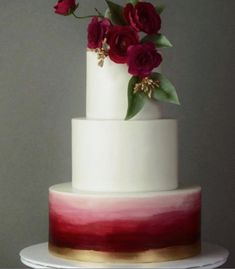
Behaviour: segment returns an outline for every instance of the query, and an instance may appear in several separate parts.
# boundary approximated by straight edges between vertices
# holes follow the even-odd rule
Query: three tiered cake
[[[109,10],[105,19],[99,11],[99,16],[93,18],[88,28],[87,75],[87,100],[86,119],[72,119],[72,155],[73,175],[72,182],[51,187],[49,193],[49,212],[50,216],[49,241],[49,249],[52,254],[75,260],[93,262],[121,262],[142,263],[175,260],[190,257],[200,253],[200,227],[201,187],[178,186],[177,120],[163,118],[159,101],[177,102],[177,96],[173,89],[173,85],[159,73],[152,73],[152,69],[160,66],[161,58],[157,59],[157,44],[167,42],[162,39],[154,40],[154,34],[158,36],[160,16],[151,3],[132,1],[123,8],[107,0]],[[73,14],[78,6],[72,1],[59,1],[56,10],[58,14],[62,3],[67,3],[66,15]],[[125,24],[117,26],[115,14],[116,7],[123,11]],[[147,13],[155,15],[150,20],[155,23],[156,33],[152,33],[154,25],[148,28],[145,27]],[[140,41],[138,35],[141,31],[148,34]],[[147,73],[145,63],[152,66],[151,71]],[[138,41],[134,41],[130,37],[136,35]],[[137,18],[134,14],[138,14],[138,23],[133,24]],[[117,48],[121,48],[119,56]],[[145,20],[140,17],[146,15]],[[153,45],[155,52],[151,52]]]

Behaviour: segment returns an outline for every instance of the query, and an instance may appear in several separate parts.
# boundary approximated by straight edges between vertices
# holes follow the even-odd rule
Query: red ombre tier
[[[77,192],[71,188],[71,184],[61,184],[50,188],[49,206],[50,216],[49,241],[49,249],[53,254],[62,256],[66,258],[92,262],[154,262],[181,259],[199,254],[200,250],[200,221],[201,199],[201,191],[200,187],[184,188],[172,191],[128,194],[101,194]]]

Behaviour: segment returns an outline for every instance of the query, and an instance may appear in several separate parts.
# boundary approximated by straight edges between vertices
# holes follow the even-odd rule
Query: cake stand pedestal
[[[48,250],[48,243],[41,243],[43,244],[34,245],[30,247],[23,249],[20,253],[20,257],[23,264],[31,268],[47,268],[64,269],[87,268],[144,268],[167,269],[196,269],[194,268],[208,269],[217,268],[224,264],[227,260],[229,255],[228,251],[222,247],[214,245],[207,243],[202,243],[202,250],[201,254],[195,257],[187,259],[175,261],[159,263],[137,264],[100,264],[77,262],[58,258],[50,254]]]

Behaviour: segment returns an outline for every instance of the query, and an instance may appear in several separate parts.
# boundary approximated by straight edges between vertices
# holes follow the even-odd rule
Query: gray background
[[[48,187],[53,184],[71,180],[71,132],[70,121],[72,117],[85,116],[85,74],[86,22],[54,15],[52,7],[56,1],[42,0],[38,1],[28,0],[0,0],[0,185],[0,267],[13,267],[20,266],[18,255],[19,250],[29,245],[47,240],[47,207]],[[202,229],[204,239],[216,243],[221,244],[230,249],[231,255],[227,267],[235,266],[235,206],[234,189],[235,185],[234,156],[234,94],[235,76],[234,71],[235,0],[164,0],[167,8],[163,15],[164,21],[163,31],[174,44],[174,48],[165,52],[164,73],[176,84],[182,103],[182,107],[167,106],[168,116],[179,118],[180,128],[180,181],[202,184],[203,189],[203,208]],[[105,6],[102,1],[81,1],[81,13],[92,13],[95,6],[102,10]]]

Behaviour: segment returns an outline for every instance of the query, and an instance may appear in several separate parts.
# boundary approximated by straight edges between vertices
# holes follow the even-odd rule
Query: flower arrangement
[[[105,64],[106,57],[109,57],[115,64],[126,64],[128,67],[128,71],[132,76],[129,82],[128,89],[128,108],[126,120],[130,119],[136,115],[143,108],[146,98],[153,99],[159,101],[179,104],[179,100],[174,86],[167,78],[160,73],[152,71],[162,63],[163,59],[159,49],[172,47],[171,43],[164,35],[160,33],[161,25],[161,14],[164,9],[164,6],[155,6],[148,2],[133,0],[129,0],[124,7],[109,0],[105,0],[107,4],[107,9],[104,15],[96,8],[96,15],[78,16],[76,12],[80,5],[74,0],[59,0],[55,7],[55,13],[66,16],[71,15],[78,19],[91,18],[90,22],[87,29],[88,33],[88,49],[92,50],[97,53],[98,63],[101,67]]]

